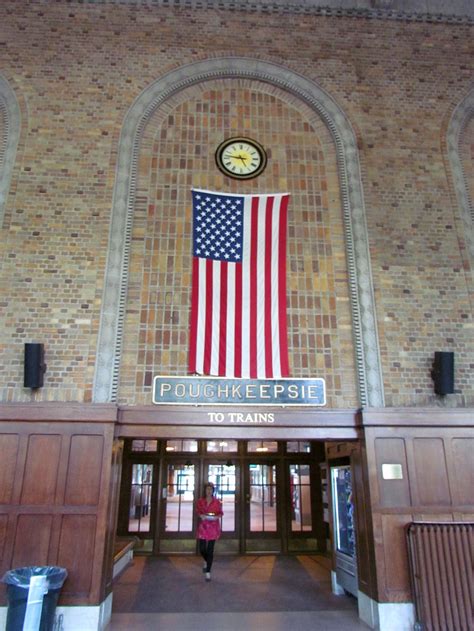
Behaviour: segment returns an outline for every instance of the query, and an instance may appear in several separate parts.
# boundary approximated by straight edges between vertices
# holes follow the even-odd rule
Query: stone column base
[[[378,603],[359,590],[358,595],[358,602],[359,618],[372,628],[378,631],[413,631],[415,620],[415,611],[412,603]]]

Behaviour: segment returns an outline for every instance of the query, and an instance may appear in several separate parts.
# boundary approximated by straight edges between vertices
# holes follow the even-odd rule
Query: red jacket
[[[197,530],[197,538],[208,540],[215,540],[219,538],[221,533],[220,519],[209,520],[199,517],[199,522]],[[213,513],[215,517],[219,518],[223,515],[222,504],[217,498],[213,497],[208,505],[206,498],[201,498],[197,500],[196,511],[199,516]]]

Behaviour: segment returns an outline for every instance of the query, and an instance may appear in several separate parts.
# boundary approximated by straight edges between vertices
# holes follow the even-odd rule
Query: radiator
[[[412,522],[407,529],[407,533],[410,569],[416,614],[415,631],[473,631],[473,557],[474,523],[456,522],[433,523],[429,522]]]

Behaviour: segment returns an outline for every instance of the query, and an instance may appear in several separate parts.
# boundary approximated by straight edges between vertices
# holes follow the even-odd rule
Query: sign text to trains
[[[229,412],[225,413],[221,412],[208,412],[208,418],[211,423],[242,424],[247,424],[251,425],[260,424],[271,424],[275,423],[275,413],[243,413]]]
[[[153,403],[157,404],[218,405],[248,405],[259,406],[263,405],[282,406],[324,406],[326,402],[324,379],[319,378],[309,379],[269,379],[265,380],[249,379],[236,379],[205,377],[187,377],[155,376],[153,387]]]

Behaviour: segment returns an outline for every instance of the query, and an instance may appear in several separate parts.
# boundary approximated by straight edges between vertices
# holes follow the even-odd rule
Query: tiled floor
[[[132,565],[119,577],[114,586],[113,615],[107,631],[218,631],[323,631],[367,631],[368,626],[358,620],[357,601],[350,596],[336,596],[331,593],[330,576],[327,559],[312,555],[290,556],[246,556],[217,557],[213,569],[213,579],[209,584],[204,581],[200,559],[194,556],[136,557]]]
[[[318,611],[316,612],[292,612],[222,613],[194,614],[113,614],[111,624],[107,627],[107,631],[254,631],[368,631],[370,627],[359,621],[356,612]]]

